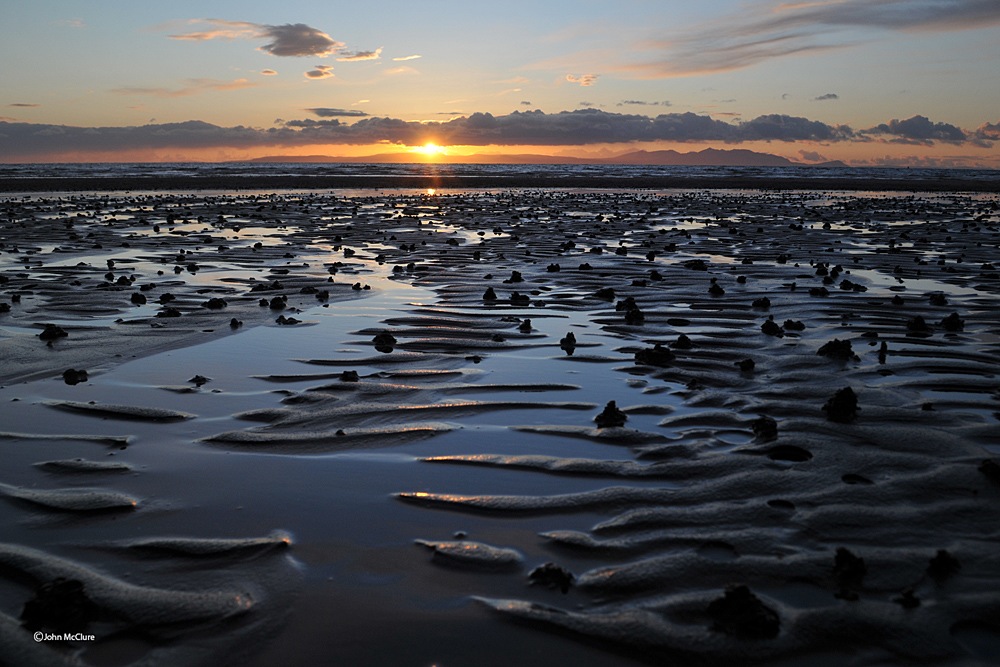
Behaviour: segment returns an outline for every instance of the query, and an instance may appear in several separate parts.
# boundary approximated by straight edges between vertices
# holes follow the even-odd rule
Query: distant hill
[[[342,157],[321,155],[299,156],[269,156],[254,158],[250,162],[295,163],[380,163],[475,164],[608,164],[666,166],[713,166],[772,167],[794,166],[847,167],[839,160],[820,163],[799,163],[780,156],[741,149],[728,150],[708,148],[701,151],[683,153],[672,150],[646,151],[642,150],[606,158],[581,158],[561,156],[526,154],[497,155],[491,154],[477,154],[466,156],[435,155],[432,159],[413,153],[388,153],[357,157]]]

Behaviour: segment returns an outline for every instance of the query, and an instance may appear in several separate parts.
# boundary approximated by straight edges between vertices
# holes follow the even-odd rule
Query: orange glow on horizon
[[[422,146],[410,147],[409,152],[417,153],[431,158],[441,155],[447,155],[447,151],[445,147],[440,146],[432,142],[427,142]]]

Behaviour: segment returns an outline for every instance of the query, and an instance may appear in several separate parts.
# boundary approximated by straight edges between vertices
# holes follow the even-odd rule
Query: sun
[[[446,154],[446,149],[432,142],[428,142],[421,146],[411,148],[411,152],[419,153],[428,157],[433,157]]]

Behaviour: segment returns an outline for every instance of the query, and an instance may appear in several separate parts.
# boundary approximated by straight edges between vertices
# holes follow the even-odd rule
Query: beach
[[[1000,650],[1000,567],[995,516],[1000,506],[1000,205],[996,181],[814,178],[632,179],[317,176],[7,180],[0,198],[0,518],[0,660],[19,665],[382,664],[583,664],[989,664]],[[65,641],[34,641],[34,631],[73,636]]]

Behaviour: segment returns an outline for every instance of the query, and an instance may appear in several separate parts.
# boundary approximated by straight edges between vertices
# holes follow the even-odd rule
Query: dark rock
[[[181,317],[182,313],[178,309],[171,307],[167,307],[158,312],[156,315],[157,318],[174,318]]]
[[[907,321],[906,326],[907,330],[911,332],[929,332],[930,328],[922,316],[917,315]]]
[[[712,283],[708,291],[713,296],[721,296],[725,294],[725,290],[717,283]]]
[[[898,306],[904,304],[905,302],[903,298],[899,295],[897,294],[891,299],[891,303]]]
[[[627,415],[616,407],[616,401],[609,401],[602,412],[593,419],[599,428],[622,427],[627,419]]]
[[[547,269],[547,272],[560,272],[561,268],[559,264],[558,263],[548,264],[546,271]]]
[[[290,326],[295,325],[300,323],[301,321],[296,318],[292,317],[287,317],[283,315],[279,315],[279,317],[275,319],[276,324],[284,326]]]
[[[707,612],[712,621],[712,629],[740,639],[753,640],[771,639],[778,635],[780,628],[780,620],[776,611],[767,606],[744,585],[727,587],[723,597],[715,599],[709,604]]]
[[[834,581],[839,590],[835,597],[848,600],[856,600],[858,590],[863,586],[863,580],[867,573],[867,568],[863,558],[857,556],[844,547],[839,547],[836,552],[834,561],[833,574]]]
[[[532,585],[537,584],[543,585],[549,588],[561,590],[562,593],[567,594],[576,577],[570,572],[564,568],[552,562],[548,562],[532,570],[529,574],[529,580]]]
[[[615,289],[608,287],[602,288],[596,291],[594,295],[596,298],[611,302],[615,299]]]
[[[158,303],[164,305],[171,302],[176,300],[176,298],[173,294],[169,293],[163,293],[158,299]]]
[[[771,300],[767,297],[762,297],[754,300],[752,303],[752,308],[765,309],[769,309],[771,305]]]
[[[516,291],[511,293],[510,300],[511,305],[520,306],[526,306],[530,304],[530,297],[527,295],[523,295]]]
[[[887,343],[884,341],[882,341],[879,349],[878,356],[878,360],[879,364],[885,364],[888,350]]]
[[[193,383],[198,387],[202,386],[210,381],[210,378],[198,374],[188,380],[188,382]]]
[[[532,324],[530,319],[524,319],[520,324],[518,328],[521,333],[529,334],[532,330]]]
[[[139,292],[132,294],[130,298],[131,303],[138,305],[142,305],[147,303],[147,297],[143,294]]]
[[[893,601],[899,604],[906,609],[913,609],[920,606],[920,600],[914,593],[913,589],[907,589],[902,592],[901,596],[893,599]]]
[[[835,338],[821,346],[817,352],[818,355],[845,361],[850,359],[859,360],[853,351],[851,342],[848,340],[842,340]]]
[[[954,574],[960,569],[960,562],[946,550],[940,549],[933,558],[930,559],[927,569],[927,573],[931,578],[940,583]]]
[[[25,603],[20,618],[27,631],[33,632],[43,629],[59,632],[82,632],[90,622],[96,620],[98,608],[86,595],[84,584],[78,580],[59,577],[40,585],[36,590],[34,597]]]
[[[280,310],[284,309],[287,305],[287,296],[276,296],[271,299],[269,303],[269,307],[273,310]]]
[[[670,348],[686,350],[692,348],[693,344],[689,337],[684,334],[680,334],[677,339],[677,340],[670,344]]]
[[[575,334],[572,332],[568,332],[559,342],[560,344],[560,348],[570,356],[574,353],[576,345],[577,344]]]
[[[805,329],[805,325],[800,321],[788,319],[783,323],[782,328],[787,331],[802,331]]]
[[[62,375],[65,384],[73,386],[74,385],[88,381],[88,375],[86,370],[67,369]]]
[[[931,305],[938,306],[946,306],[948,302],[947,298],[944,293],[938,292],[929,294],[929,301]]]
[[[496,301],[498,297],[492,287],[488,287],[485,291],[482,297],[484,301]]]
[[[644,365],[660,367],[668,367],[675,358],[674,352],[658,343],[652,348],[647,348],[636,352],[634,356],[636,362]]]
[[[708,270],[708,265],[704,260],[700,259],[693,259],[682,262],[684,267],[691,270],[706,271]]]
[[[383,352],[392,352],[393,346],[397,343],[397,339],[389,332],[382,332],[373,337],[372,342],[377,350]]]
[[[61,338],[68,337],[68,333],[60,327],[53,324],[44,324],[44,330],[37,335],[41,340],[50,342]]]
[[[216,310],[225,308],[228,304],[226,300],[218,297],[213,297],[208,300],[202,304],[203,307],[209,309]]]
[[[503,281],[506,284],[523,282],[523,277],[519,271],[513,270],[510,278]]]
[[[770,336],[781,337],[784,335],[783,329],[774,321],[772,316],[762,324],[760,328],[763,333]]]
[[[993,483],[1000,485],[1000,463],[998,463],[996,459],[984,459],[977,468],[983,474]]]
[[[856,419],[859,408],[856,394],[850,387],[846,387],[837,391],[824,405],[822,409],[826,414],[827,420],[840,423],[850,423]]]
[[[232,318],[229,324],[231,329],[237,329],[243,326],[243,322],[242,321],[235,318]]]
[[[778,461],[799,462],[804,462],[810,460],[813,456],[811,452],[799,446],[783,444],[781,445],[776,445],[767,450],[766,454],[769,459]]]
[[[951,314],[940,321],[941,326],[947,331],[952,332],[964,331],[964,320],[960,318],[957,312],[952,312]]]
[[[829,291],[824,287],[815,287],[809,289],[809,295],[816,297],[825,297],[829,295]]]
[[[777,422],[771,417],[763,415],[749,423],[756,438],[761,441],[770,441],[776,439],[778,434]]]
[[[340,382],[359,382],[359,373],[355,370],[344,370],[339,377]]]
[[[747,358],[733,364],[739,368],[741,372],[749,372],[753,371],[755,367],[755,363],[753,359]]]

